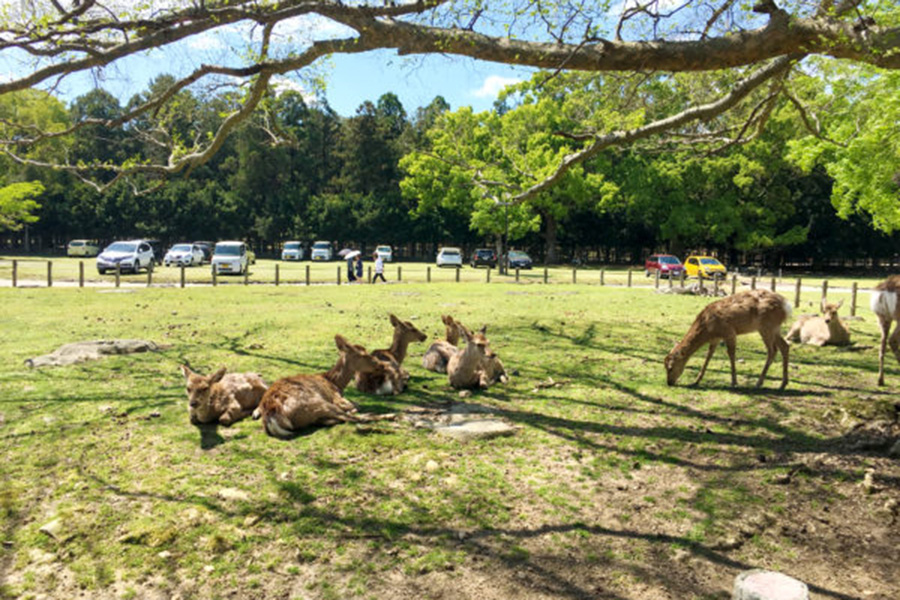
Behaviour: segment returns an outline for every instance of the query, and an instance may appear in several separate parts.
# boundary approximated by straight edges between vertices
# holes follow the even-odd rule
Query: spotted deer
[[[442,315],[441,319],[445,326],[445,339],[435,341],[428,349],[423,357],[423,367],[428,370],[440,373],[446,373],[449,360],[452,355],[459,351],[458,344],[460,336],[460,325],[451,315]]]
[[[507,382],[507,376],[502,364],[499,359],[493,352],[486,337],[486,326],[475,335],[460,323],[459,330],[467,342],[465,348],[456,352],[448,361],[447,370],[450,385],[457,389],[486,389],[496,381]]]
[[[876,286],[871,294],[870,301],[870,307],[877,317],[879,321],[881,332],[881,337],[879,355],[879,365],[878,386],[884,386],[884,360],[886,347],[889,343],[892,353],[900,363],[900,325],[894,328],[893,333],[889,335],[891,327],[894,321],[900,322],[900,310],[898,310],[898,290],[900,290],[900,275],[893,275]]]
[[[712,355],[720,342],[725,343],[731,365],[731,386],[736,386],[735,350],[736,336],[759,331],[767,350],[767,359],[757,382],[757,387],[762,386],[766,374],[777,352],[781,351],[783,366],[782,389],[786,387],[788,380],[788,360],[789,346],[780,333],[781,325],[792,312],[791,306],[782,296],[767,290],[751,290],[720,299],[706,306],[698,315],[685,336],[664,359],[668,385],[674,385],[682,373],[690,357],[704,345],[709,345],[707,355],[694,385],[700,384]]]
[[[388,415],[378,417],[358,414],[356,406],[343,396],[343,391],[357,373],[373,373],[384,369],[382,363],[367,352],[364,347],[351,344],[339,334],[334,339],[340,355],[334,367],[325,373],[308,375],[302,374],[277,380],[268,389],[253,414],[253,419],[261,419],[266,433],[271,436],[286,439],[294,436],[303,429],[315,425],[334,425],[339,423],[365,421],[388,417]]]
[[[821,316],[805,315],[798,317],[786,336],[787,340],[811,345],[822,346],[826,345],[845,346],[851,343],[849,330],[839,317],[838,312],[844,301],[840,301],[836,304],[829,303],[823,298],[821,302]]]
[[[205,376],[195,372],[187,365],[180,365],[185,378],[190,422],[195,425],[216,423],[228,426],[250,415],[258,405],[266,390],[267,386],[257,373],[227,373],[224,366],[211,375]]]
[[[424,341],[427,336],[409,321],[403,321],[391,313],[390,321],[394,328],[393,340],[390,348],[374,350],[371,355],[382,362],[384,368],[380,371],[374,372],[358,372],[355,378],[357,389],[365,393],[380,395],[398,394],[404,391],[410,375],[402,366],[410,343]]]

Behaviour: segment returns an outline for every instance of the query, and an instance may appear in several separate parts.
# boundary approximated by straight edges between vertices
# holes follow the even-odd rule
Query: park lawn
[[[856,344],[849,349],[792,347],[791,385],[779,392],[780,364],[773,365],[763,390],[752,389],[765,355],[757,335],[738,339],[738,389],[731,389],[724,350],[715,357],[701,387],[666,387],[662,359],[708,299],[601,286],[432,283],[380,286],[239,286],[171,288],[1,290],[0,401],[0,597],[183,598],[728,598],[734,575],[755,566],[780,570],[810,583],[815,598],[894,598],[900,588],[898,514],[900,464],[887,456],[888,443],[898,435],[896,397],[900,368],[889,362],[887,389],[876,389],[878,332],[867,307],[851,325]],[[436,411],[458,401],[473,403],[521,427],[515,436],[459,445],[403,420],[318,429],[287,442],[268,438],[250,418],[227,429],[190,426],[179,363],[207,373],[220,366],[260,372],[267,381],[300,372],[321,372],[334,364],[336,332],[371,349],[390,345],[390,312],[414,321],[432,340],[443,335],[440,314],[450,313],[473,329],[487,323],[490,342],[512,374],[510,382],[462,399],[441,375],[420,368],[426,344],[412,346],[405,365],[412,375],[408,392],[388,398],[346,393],[367,412]],[[159,343],[162,350],[59,368],[28,370],[23,361],[67,342],[101,338],[145,338]],[[685,385],[695,376],[702,356],[695,357],[682,377]],[[53,537],[39,530],[55,521]],[[861,485],[869,468],[874,486]]]

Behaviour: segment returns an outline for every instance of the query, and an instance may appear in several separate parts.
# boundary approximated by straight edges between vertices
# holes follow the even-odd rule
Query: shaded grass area
[[[397,597],[726,598],[735,573],[754,566],[780,569],[808,582],[819,598],[890,597],[899,588],[897,517],[883,506],[900,496],[900,469],[877,438],[859,437],[861,424],[897,422],[893,396],[900,370],[892,364],[887,390],[875,390],[878,336],[870,314],[851,325],[857,345],[849,349],[792,347],[791,386],[779,393],[775,377],[761,391],[751,387],[765,358],[759,338],[746,335],[738,340],[739,388],[731,390],[724,352],[712,361],[703,387],[666,387],[661,360],[707,300],[600,287],[431,284],[395,286],[102,290],[2,290],[0,353],[0,479],[0,589],[6,597],[39,596],[141,597],[154,592],[192,597]],[[459,445],[402,422],[318,429],[287,442],[267,438],[251,419],[227,428],[189,426],[180,362],[205,373],[219,366],[260,372],[268,382],[293,373],[322,371],[333,365],[335,332],[372,350],[390,344],[389,312],[414,321],[433,339],[444,335],[439,316],[449,312],[472,328],[487,324],[492,346],[514,374],[510,382],[466,399],[522,427],[515,437]],[[460,400],[443,377],[419,367],[427,342],[409,351],[410,391],[395,397],[366,397],[349,388],[347,396],[373,413],[433,409]],[[27,370],[22,361],[76,340],[126,337],[148,338],[162,345],[158,353],[117,357],[57,369]],[[870,494],[859,487],[866,469],[874,469],[879,490]],[[38,530],[53,520],[62,524],[53,537]],[[688,381],[701,363],[697,356],[683,377]]]

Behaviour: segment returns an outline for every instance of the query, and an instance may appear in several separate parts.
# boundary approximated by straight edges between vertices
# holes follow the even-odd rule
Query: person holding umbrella
[[[363,281],[363,261],[362,254],[358,253],[356,257],[355,267],[355,271],[356,279],[361,282]]]
[[[356,281],[356,278],[354,270],[354,260],[361,252],[355,250],[351,250],[343,254],[347,264],[347,270],[348,282],[352,283]]]

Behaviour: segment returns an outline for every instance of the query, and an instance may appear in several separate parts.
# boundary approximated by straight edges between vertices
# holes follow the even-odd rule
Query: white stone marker
[[[809,600],[808,588],[806,584],[789,576],[774,571],[758,570],[751,570],[739,574],[735,580],[733,595],[733,600]]]

